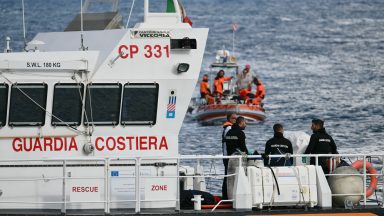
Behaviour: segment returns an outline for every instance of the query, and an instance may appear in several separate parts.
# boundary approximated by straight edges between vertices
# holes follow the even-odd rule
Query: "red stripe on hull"
[[[198,121],[202,122],[225,121],[227,113],[232,112],[234,112],[244,117],[249,120],[254,121],[262,121],[266,118],[264,109],[259,106],[255,105],[251,105],[241,104],[237,105],[231,104],[233,105],[211,105],[203,106],[199,107],[195,116]]]

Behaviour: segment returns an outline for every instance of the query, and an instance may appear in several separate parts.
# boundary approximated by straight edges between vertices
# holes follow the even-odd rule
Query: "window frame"
[[[48,92],[48,84],[44,83],[13,83],[11,87],[11,92],[9,102],[8,122],[8,125],[11,127],[42,127],[45,125],[47,108]],[[13,97],[13,93],[14,86],[43,86],[45,91],[45,103],[43,107],[44,107],[43,113],[43,118],[41,122],[41,124],[32,122],[12,122],[11,119],[13,107],[12,101]],[[20,89],[18,88],[14,87],[16,88],[14,89]]]
[[[8,110],[9,98],[9,85],[6,83],[0,83],[0,88],[5,88],[6,93],[5,102],[4,122],[0,121],[0,128],[1,128],[7,125]],[[3,113],[0,113],[0,117],[2,114]]]
[[[122,90],[123,88],[121,83],[117,82],[118,83],[90,83],[85,86],[85,98],[83,114],[82,116],[83,120],[83,125],[87,127],[93,126],[115,126],[119,125],[120,121],[121,106],[122,94]],[[120,91],[119,94],[119,106],[117,114],[117,120],[115,125],[114,122],[108,123],[110,122],[88,122],[86,117],[87,113],[88,95],[90,92],[88,88],[90,86],[113,86],[118,87]],[[89,105],[92,106],[92,104]]]
[[[56,127],[68,126],[72,126],[76,127],[81,125],[83,117],[84,107],[83,105],[84,101],[85,89],[85,85],[82,83],[57,83],[54,85],[53,92],[52,107],[51,126]],[[54,108],[56,97],[55,98],[56,88],[58,86],[71,86],[74,88],[80,89],[82,94],[81,97],[80,118],[78,122],[64,122],[58,121],[60,122],[54,123],[55,116],[54,118],[53,114],[54,116]]]
[[[120,118],[120,124],[123,126],[141,126],[139,125],[147,126],[145,125],[151,126],[156,125],[157,121],[158,106],[159,94],[159,84],[155,82],[151,83],[126,83],[123,88],[122,91],[121,113]],[[123,121],[124,97],[125,90],[127,86],[137,86],[136,88],[140,86],[142,88],[150,86],[154,86],[152,87],[157,90],[156,93],[156,100],[154,114],[155,112],[154,120],[152,121]]]

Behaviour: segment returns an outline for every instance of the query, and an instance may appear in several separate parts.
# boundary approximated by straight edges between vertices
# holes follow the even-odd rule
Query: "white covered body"
[[[293,154],[304,154],[306,149],[309,144],[310,139],[310,135],[302,131],[285,131],[284,133],[284,137],[291,141],[292,144]],[[298,165],[297,166],[301,165],[305,165],[309,164],[309,160],[307,160],[307,158],[298,157],[294,157],[293,160],[294,165]]]

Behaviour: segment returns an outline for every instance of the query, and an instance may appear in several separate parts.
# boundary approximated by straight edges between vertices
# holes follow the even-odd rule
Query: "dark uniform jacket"
[[[267,141],[265,149],[265,155],[284,155],[288,153],[292,154],[293,152],[292,145],[290,141],[284,137],[282,133],[278,132],[274,134],[274,137]],[[280,157],[282,158],[271,158],[270,163],[270,165],[274,166],[278,166],[291,165],[292,161],[291,160],[287,161],[286,162],[284,157]]]
[[[236,150],[240,150],[240,151],[245,153],[248,154],[248,150],[245,143],[246,136],[242,129],[236,124],[234,124],[230,130],[227,133],[225,137],[227,148],[227,153],[228,155],[232,155]]]
[[[332,137],[328,134],[326,132],[324,128],[322,128],[312,134],[309,144],[305,152],[305,154],[338,154],[336,145]],[[319,157],[319,165],[322,166],[323,170],[325,173],[329,173],[329,170],[326,165],[326,161],[329,157]],[[315,158],[311,158],[311,164],[315,164]]]

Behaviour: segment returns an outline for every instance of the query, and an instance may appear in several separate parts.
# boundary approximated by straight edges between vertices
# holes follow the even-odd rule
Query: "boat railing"
[[[0,182],[18,182],[22,183],[28,181],[62,181],[62,201],[36,201],[30,202],[14,200],[9,201],[0,199],[0,204],[10,203],[17,204],[56,204],[62,206],[61,212],[66,214],[68,204],[81,203],[104,203],[104,213],[109,214],[111,210],[111,204],[118,203],[125,203],[130,202],[135,203],[134,211],[139,214],[142,210],[142,202],[157,202],[172,201],[176,202],[175,210],[180,210],[180,179],[184,178],[221,179],[225,177],[237,175],[237,174],[224,175],[222,169],[216,169],[216,165],[222,167],[222,159],[235,159],[239,160],[239,169],[243,166],[241,161],[248,160],[262,160],[263,158],[259,155],[255,155],[243,156],[239,155],[233,156],[211,155],[181,155],[174,157],[145,157],[123,158],[71,158],[49,159],[33,159],[11,160],[0,160],[1,167],[11,167],[18,164],[27,165],[39,164],[43,163],[54,164],[59,167],[62,167],[62,176],[34,178],[0,178]],[[384,199],[384,154],[325,154],[313,155],[297,154],[297,155],[287,155],[291,158],[315,158],[316,165],[319,165],[319,157],[333,157],[352,158],[363,161],[363,166],[362,173],[357,175],[364,177],[364,193],[358,194],[332,194],[332,196],[355,195],[363,196],[362,205],[367,206],[368,198],[365,196],[366,192],[367,178],[371,176],[376,176],[379,178],[381,195]],[[104,181],[104,198],[100,201],[92,201],[88,200],[76,201],[67,201],[68,180],[72,179],[98,179]],[[112,200],[111,197],[111,165],[121,163],[126,163],[128,162],[130,166],[134,166],[134,170],[133,175],[118,177],[124,179],[133,178],[135,183],[134,192],[134,199],[120,199]],[[141,184],[144,180],[149,178],[176,179],[178,183],[176,199],[159,200],[153,199],[141,199]],[[177,166],[177,170],[184,166],[198,165],[203,167],[201,171],[187,176],[181,176],[178,172],[173,175],[146,175],[142,175],[143,167],[146,167],[141,165],[153,161],[166,161]],[[72,163],[93,162],[104,167],[103,176],[99,177],[67,177],[67,169]],[[367,160],[371,160],[375,166],[377,173],[373,174],[366,171],[367,164]],[[339,174],[325,173],[326,176],[344,175],[349,176],[352,174]],[[268,157],[285,157],[286,155],[271,155]],[[381,200],[380,208],[384,208],[383,200]],[[231,202],[234,200],[225,200],[225,202]],[[211,170],[214,165],[214,171]]]

